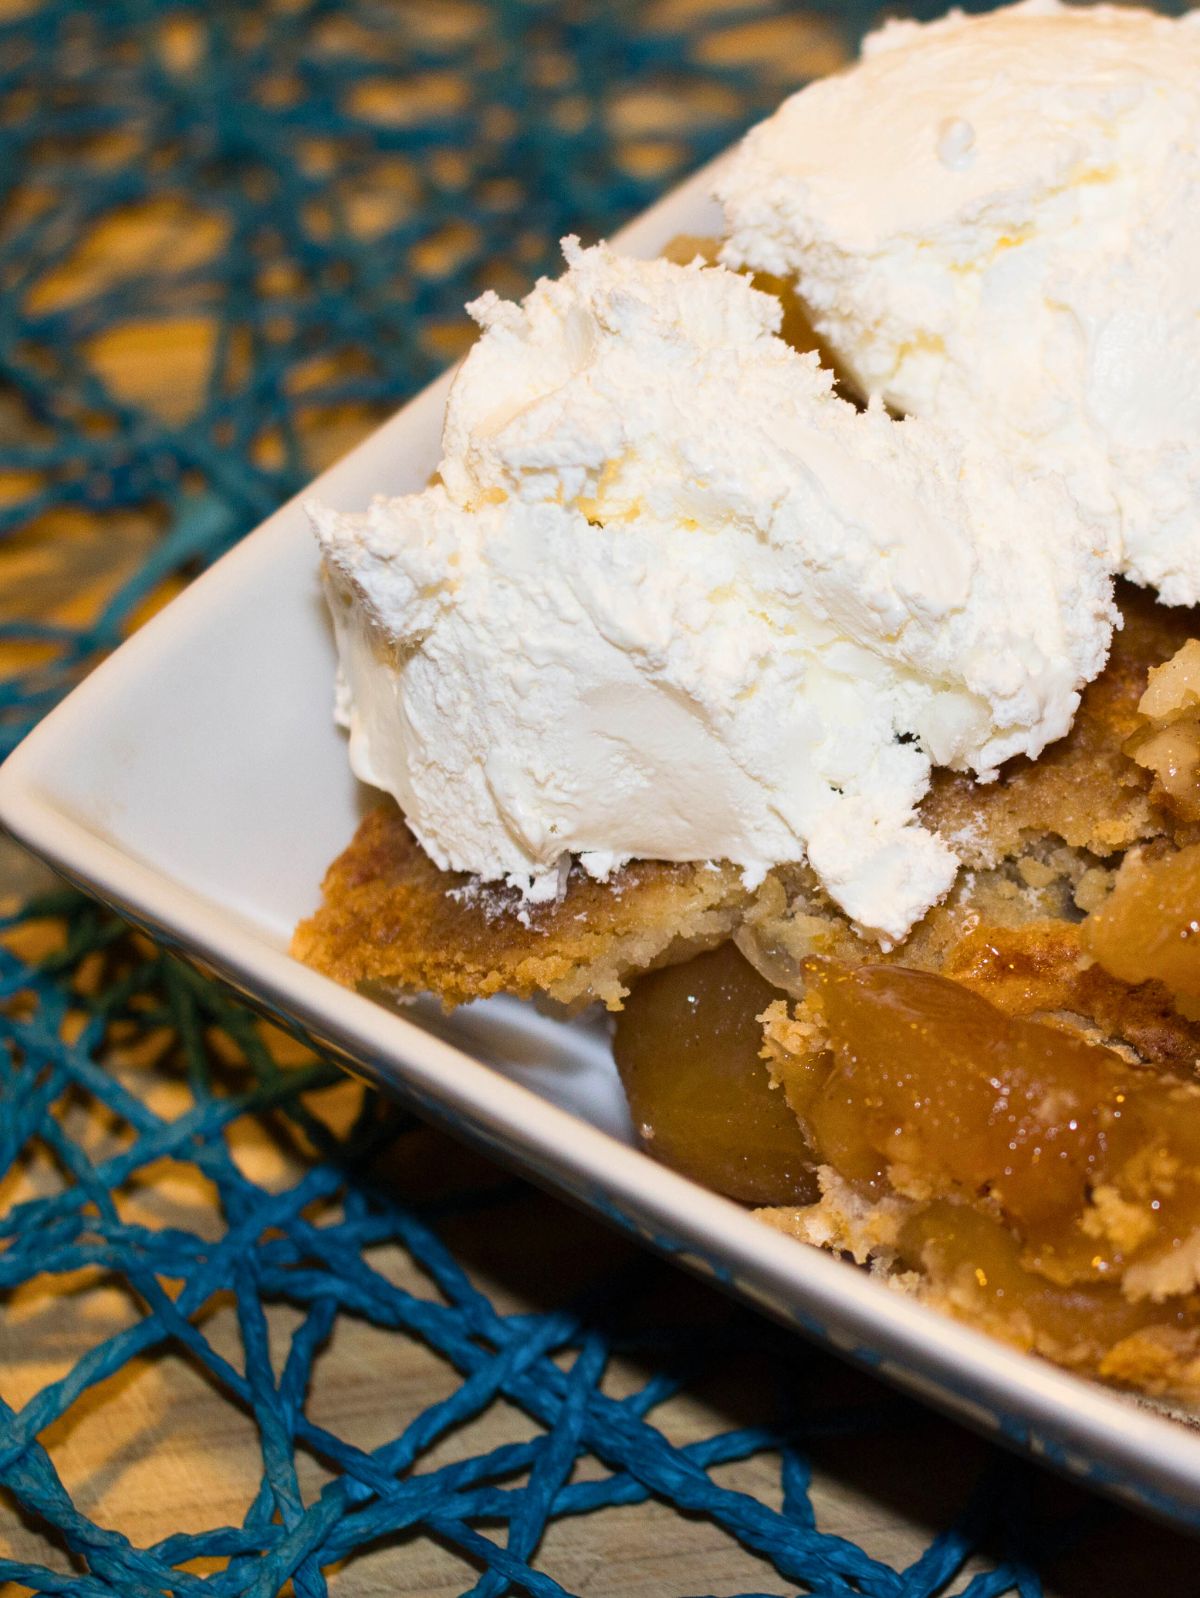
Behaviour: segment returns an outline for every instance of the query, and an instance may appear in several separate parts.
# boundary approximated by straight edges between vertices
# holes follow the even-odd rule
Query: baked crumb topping
[[[1184,823],[1200,823],[1200,640],[1191,637],[1168,661],[1150,671],[1146,690],[1139,704],[1139,724],[1125,747],[1137,764],[1152,772],[1155,780],[1151,791],[1154,798]]]
[[[1071,732],[1034,761],[1020,758],[1007,764],[996,783],[986,786],[954,773],[937,771],[921,811],[924,822],[947,837],[969,865],[986,867],[1025,851],[1033,835],[1054,836],[1073,848],[1104,858],[1151,838],[1174,832],[1185,818],[1161,804],[1166,794],[1153,780],[1149,760],[1131,759],[1126,746],[1143,735],[1146,722],[1142,705],[1150,673],[1175,672],[1175,658],[1200,629],[1195,611],[1157,606],[1143,590],[1122,584],[1117,595],[1124,626],[1116,633],[1106,670],[1084,690]]]
[[[737,871],[727,866],[636,861],[601,882],[574,866],[557,901],[529,905],[518,893],[438,869],[414,840],[395,804],[387,803],[368,815],[325,877],[322,908],[298,927],[291,948],[295,956],[346,986],[394,1000],[432,991],[447,1008],[499,993],[547,998],[574,1011],[596,1000],[618,1009],[632,976],[722,942],[731,934],[750,898]]]

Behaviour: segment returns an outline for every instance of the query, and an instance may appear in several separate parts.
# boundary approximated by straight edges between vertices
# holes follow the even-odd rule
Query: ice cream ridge
[[[1012,460],[1060,475],[1085,519],[1111,541],[1120,570],[1173,605],[1200,601],[1200,274],[1200,14],[1173,19],[1138,9],[1026,1],[985,15],[952,14],[934,23],[892,22],[866,39],[858,64],[797,94],[749,134],[719,184],[728,230],[724,261],[793,278],[812,319],[854,388],[905,413],[947,421],[997,445]]]
[[[779,338],[780,303],[726,267],[637,260],[565,240],[566,273],[540,282],[520,306],[486,295],[470,308],[483,332],[458,373],[447,407],[439,479],[420,493],[375,502],[363,515],[312,506],[341,657],[338,705],[358,777],[394,795],[416,837],[436,864],[516,886],[532,900],[554,896],[573,856],[599,878],[631,858],[734,863],[752,884],[778,863],[804,860],[863,934],[891,944],[949,889],[959,865],[951,848],[914,818],[934,764],[989,776],[1013,754],[1034,755],[1068,730],[1083,685],[1103,668],[1113,623],[1110,532],[1056,472],[1030,472],[986,429],[952,427],[923,414],[898,421],[878,402],[861,411],[834,392],[832,374]]]

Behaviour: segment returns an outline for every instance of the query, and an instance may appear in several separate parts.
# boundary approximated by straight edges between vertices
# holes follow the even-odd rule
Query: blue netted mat
[[[1143,1592],[1147,1542],[1131,1521],[969,1438],[421,1129],[77,896],[63,895],[11,914],[0,959],[0,1486],[0,1580],[23,1592],[104,1595],[366,1592],[813,1593],[891,1598],[1036,1592],[1050,1570],[1064,1593]],[[840,61],[875,8],[677,0],[604,4],[458,0],[88,5],[0,0],[0,738],[6,749],[134,624],[463,347],[462,301],[486,286],[517,293],[553,261],[560,232],[607,233],[810,75]],[[145,1426],[100,1482],[80,1467],[81,1441],[145,1391]],[[200,1405],[229,1416],[215,1475],[189,1476],[189,1418]],[[1187,1544],[1154,1535],[1154,1592],[1192,1592]],[[379,1379],[381,1338],[398,1351],[395,1388],[346,1383],[357,1356]]]
[[[88,1595],[172,1593],[323,1594],[328,1566],[355,1592],[352,1555],[389,1543],[417,1561],[417,1537],[434,1538],[462,1562],[464,1593],[573,1592],[568,1540],[542,1551],[549,1526],[654,1500],[686,1518],[701,1549],[734,1539],[760,1574],[754,1592],[914,1598],[960,1589],[972,1596],[1041,1592],[1038,1573],[1114,1514],[850,1371],[446,1143],[387,1103],[308,1055],[217,989],[75,894],[53,895],[0,923],[19,953],[0,954],[5,1051],[0,1060],[0,1135],[10,1203],[1,1223],[0,1284],[12,1309],[30,1289],[86,1296],[120,1287],[126,1313],[97,1313],[93,1344],[55,1380],[10,1405],[18,1371],[0,1371],[0,1482],[46,1544],[45,1561],[0,1557],[0,1577],[38,1592]],[[185,1364],[257,1428],[255,1484],[233,1524],[174,1534],[143,1547],[77,1506],[55,1464],[73,1413],[158,1364],[176,1372],[157,1386],[165,1413],[187,1423],[172,1400]],[[350,1320],[426,1346],[441,1366],[421,1403],[380,1390],[366,1395],[386,1440],[361,1442],[362,1415],[327,1413],[322,1363]],[[880,1496],[870,1521],[903,1514],[929,1545],[898,1569],[822,1525],[816,1509],[854,1493]],[[478,1451],[462,1433],[499,1404],[526,1418]],[[248,1176],[246,1131],[280,1151],[265,1180]],[[195,1173],[206,1197],[159,1206],[160,1188]],[[701,1558],[686,1577],[636,1591],[707,1593]],[[20,1322],[4,1335],[9,1361],[23,1349]],[[633,1590],[590,1581],[582,1591]],[[153,1457],[139,1478],[154,1486]]]

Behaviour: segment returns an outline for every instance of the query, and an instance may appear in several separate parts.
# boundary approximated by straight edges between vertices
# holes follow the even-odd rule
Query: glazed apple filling
[[[808,1241],[838,1247],[978,1324],[1075,1367],[1152,1389],[1191,1393],[1200,1379],[1200,1087],[1168,1047],[1155,1067],[1134,1063],[1128,1044],[1108,1046],[1079,1031],[1076,1017],[1032,1020],[1018,1014],[1011,959],[1004,1010],[968,984],[997,979],[978,963],[988,937],[974,934],[974,956],[952,962],[963,980],[888,962],[851,966],[817,958],[808,961],[806,997],[794,1008],[730,945],[638,983],[616,1026],[616,1059],[642,1138],[661,1158],[719,1190],[768,1208],[762,1218]],[[1029,1005],[1046,997],[1035,959],[1033,975],[1016,983]],[[999,935],[992,944],[1027,953],[1031,939]],[[1124,884],[1118,884],[1107,914],[1123,914]]]

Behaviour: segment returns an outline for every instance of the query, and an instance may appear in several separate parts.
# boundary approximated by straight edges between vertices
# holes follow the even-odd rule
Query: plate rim
[[[418,407],[427,408],[452,379],[452,366],[247,535],[101,663],[29,733],[0,767],[0,823],[72,881],[333,1048],[384,1089],[420,1099],[423,1110],[619,1223],[696,1270],[706,1258],[726,1287],[954,1415],[1145,1509],[1190,1529],[1200,1529],[1200,1433],[1117,1392],[1016,1350],[893,1289],[846,1263],[774,1230],[744,1210],[495,1071],[485,1061],[300,964],[242,918],[137,858],[54,800],[47,781],[56,763],[68,759],[75,730],[160,655],[181,653],[257,569],[277,558],[301,500],[327,490]],[[661,228],[663,218],[709,189],[726,151],[613,236],[614,246],[632,248]]]

